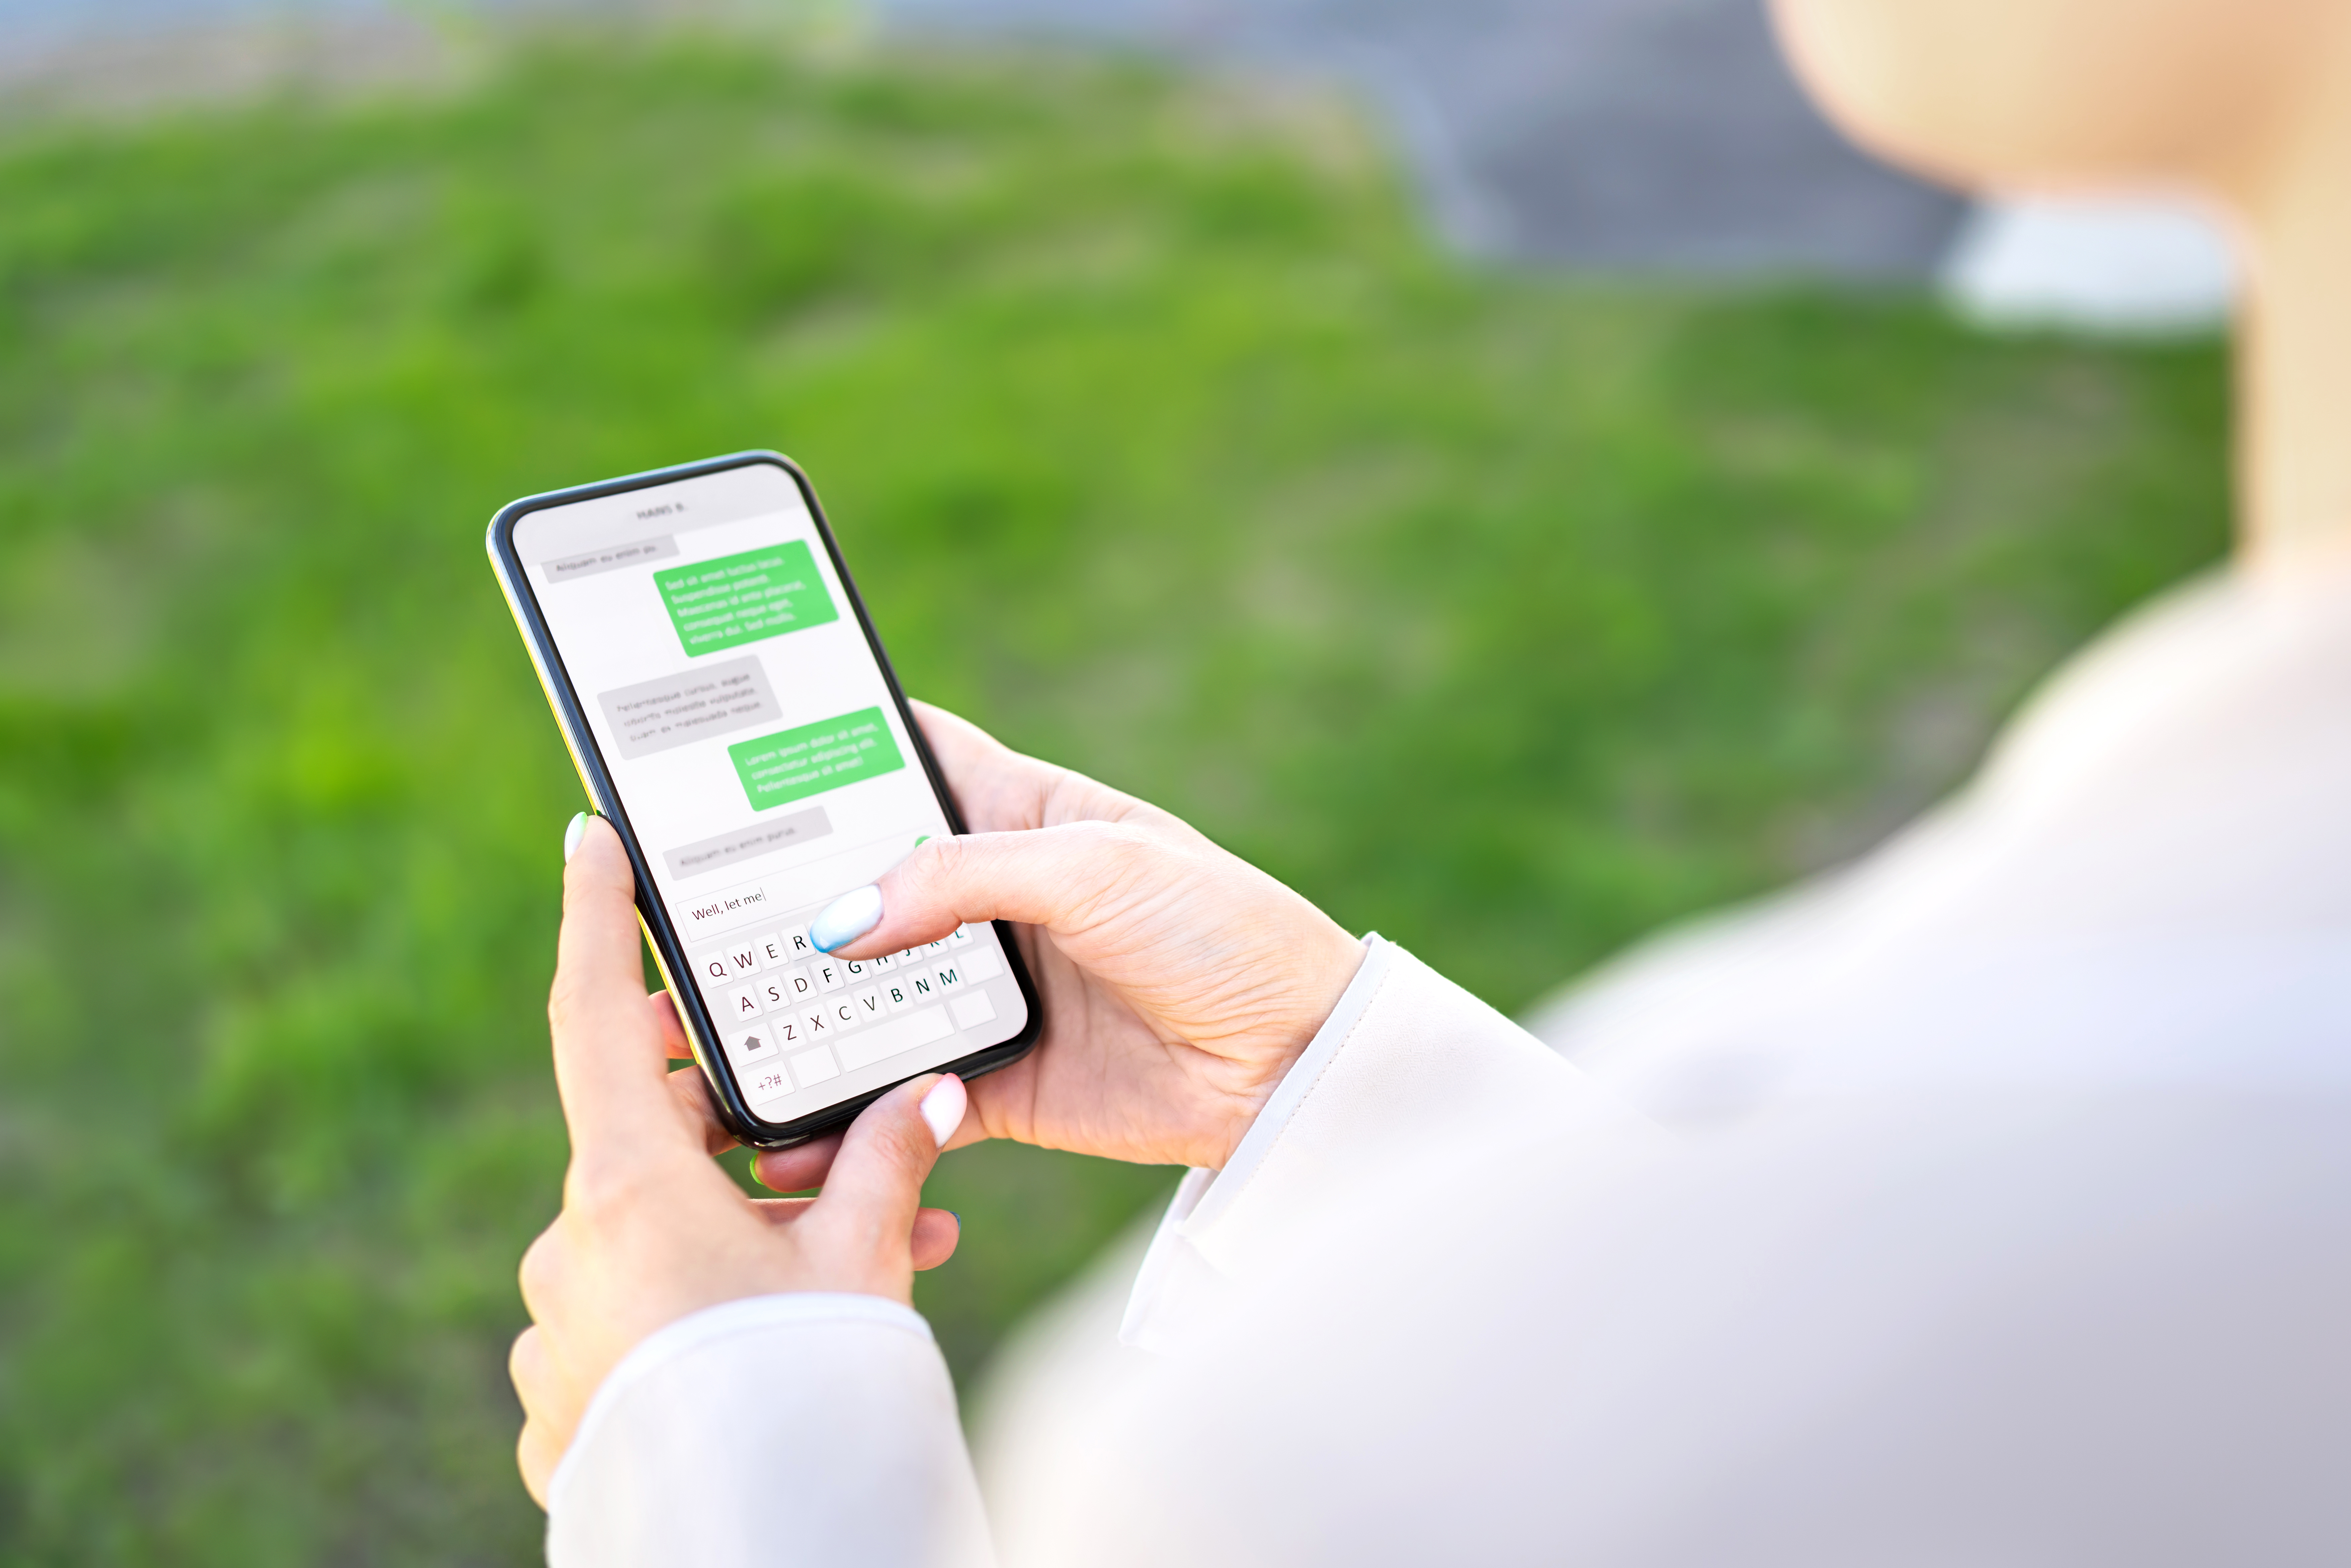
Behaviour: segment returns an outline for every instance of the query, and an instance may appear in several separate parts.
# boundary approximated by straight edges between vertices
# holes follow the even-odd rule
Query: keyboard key
[[[885,954],[866,961],[876,972],[886,972],[895,967],[898,956],[894,954]]]
[[[977,982],[998,977],[1004,973],[998,948],[993,941],[977,943],[957,958],[966,982]]]
[[[826,959],[810,965],[810,972],[814,977],[820,989],[826,992],[838,990],[845,985],[847,979],[842,964],[836,960]]]
[[[840,960],[841,968],[851,983],[856,983],[872,977],[874,972],[872,960]]]
[[[822,956],[810,940],[807,927],[803,925],[785,932],[785,943],[789,954],[789,962],[802,963]]]
[[[914,1002],[925,1003],[936,999],[937,988],[935,976],[926,971],[910,970],[902,978]]]
[[[839,1075],[840,1070],[830,1049],[820,1048],[793,1057],[791,1062],[793,1073],[803,1089]]]
[[[885,1011],[885,1004],[879,988],[867,988],[852,993],[848,1003],[861,1021],[871,1021],[883,1016]]]
[[[781,1062],[778,1061],[771,1065],[764,1065],[758,1071],[741,1075],[740,1081],[746,1098],[755,1105],[789,1094],[793,1086]]]
[[[945,1008],[933,1006],[878,1023],[840,1041],[833,1049],[845,1068],[855,1069],[952,1036],[954,1030]]]
[[[802,967],[786,971],[782,977],[790,998],[795,1005],[806,1004],[817,995],[817,987],[808,968]]]
[[[826,1015],[836,1030],[843,1030],[855,1027],[861,1020],[859,1009],[847,996],[836,995],[825,1003]]]
[[[751,987],[739,987],[726,993],[720,998],[713,1009],[720,1027],[724,1028],[733,1023],[758,1018],[763,1011],[762,1001],[756,988]]]
[[[951,1003],[951,1011],[958,1029],[969,1030],[994,1020],[997,1015],[986,990],[968,990],[956,997]]]
[[[794,999],[790,992],[785,977],[772,974],[764,979],[754,988],[764,1010],[776,1010],[789,1007]]]
[[[893,1013],[904,1011],[913,1005],[913,998],[907,987],[895,977],[889,978],[879,988],[888,1011]]]
[[[804,1038],[812,1040],[829,1040],[834,1033],[828,1009],[820,1006],[815,1009],[803,1010],[800,1015],[804,1027]]]
[[[941,960],[934,965],[933,975],[938,988],[943,992],[958,988],[965,983],[958,960]]]
[[[960,946],[970,943],[974,940],[971,926],[967,925],[959,927],[948,936],[947,941],[950,946]]]
[[[783,967],[792,961],[784,933],[780,931],[772,931],[759,937],[756,944],[762,964],[770,968]]]
[[[745,941],[731,945],[722,951],[731,975],[738,980],[747,980],[758,974],[761,967],[758,946],[752,942]]]
[[[764,1028],[737,1028],[726,1036],[727,1043],[738,1063],[757,1061],[774,1055],[774,1046],[769,1030]]]
[[[726,986],[734,982],[735,972],[723,951],[714,950],[704,954],[695,959],[693,965],[698,981],[705,987]]]

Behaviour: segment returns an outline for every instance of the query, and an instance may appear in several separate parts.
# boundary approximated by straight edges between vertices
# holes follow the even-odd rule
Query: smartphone
[[[936,1070],[973,1078],[1020,1058],[1042,1027],[1036,990],[1005,927],[974,924],[920,947],[851,962],[815,950],[808,923],[839,894],[873,882],[927,839],[965,831],[804,473],[780,454],[755,451],[523,498],[500,509],[488,528],[487,551],[588,794],[627,847],[645,936],[729,1132],[758,1147],[788,1147],[844,1123],[898,1082]]]

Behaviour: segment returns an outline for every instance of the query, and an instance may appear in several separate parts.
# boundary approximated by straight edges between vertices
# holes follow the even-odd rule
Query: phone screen
[[[661,483],[525,510],[512,521],[509,579],[517,564],[557,661],[549,683],[563,682],[615,798],[620,823],[634,840],[684,965],[673,982],[698,995],[724,1063],[757,1122],[790,1124],[1024,1035],[1029,1002],[993,926],[975,924],[923,947],[858,962],[827,956],[809,942],[808,923],[838,894],[873,882],[926,839],[954,831],[884,665],[801,484],[775,462],[751,461]]]

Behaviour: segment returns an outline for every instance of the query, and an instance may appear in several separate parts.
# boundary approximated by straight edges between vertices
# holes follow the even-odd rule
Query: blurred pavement
[[[1966,203],[1869,160],[1829,127],[1805,99],[1775,48],[1759,0],[882,0],[882,11],[903,25],[1091,36],[1311,75],[1335,75],[1365,89],[1384,108],[1448,237],[1468,253],[1602,269],[1926,278],[1938,267],[1966,212]]]
[[[2002,327],[2059,326],[2110,332],[2202,330],[2226,320],[2235,287],[2226,243],[2201,214],[2161,199],[1973,204],[1880,164],[1846,142],[1808,104],[1773,46],[1761,0],[871,0],[864,9],[889,27],[933,37],[1061,38],[1341,83],[1376,103],[1447,240],[1468,256],[1593,271],[1938,283],[1973,319]],[[95,105],[231,92],[266,79],[380,80],[423,70],[434,52],[430,18],[444,8],[387,0],[0,0],[0,95]],[[475,0],[477,11],[692,11],[660,0]],[[792,0],[737,6],[747,14],[789,14]]]

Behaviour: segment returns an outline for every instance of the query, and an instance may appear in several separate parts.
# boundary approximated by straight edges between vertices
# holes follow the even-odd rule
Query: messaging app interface
[[[515,526],[517,549],[674,924],[745,1097],[761,1118],[783,1123],[1014,1037],[1026,1022],[1025,1005],[990,925],[969,926],[922,947],[852,963],[823,956],[808,942],[808,922],[839,894],[874,881],[925,839],[950,831],[798,488],[781,470],[761,465],[529,514]]]

